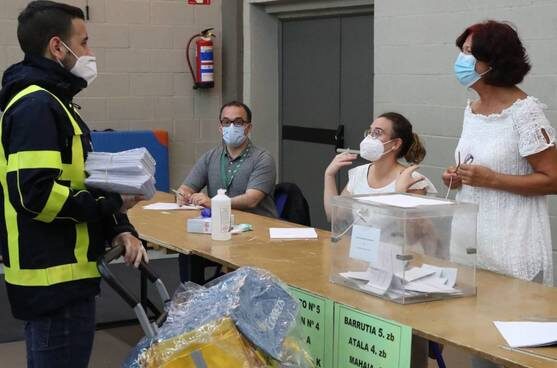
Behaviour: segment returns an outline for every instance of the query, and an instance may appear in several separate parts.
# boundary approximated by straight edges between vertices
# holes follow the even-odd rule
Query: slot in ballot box
[[[474,295],[476,294],[476,251],[477,205],[411,194],[391,193],[383,194],[348,196],[337,196],[332,199],[332,220],[330,281],[398,303],[404,304]]]

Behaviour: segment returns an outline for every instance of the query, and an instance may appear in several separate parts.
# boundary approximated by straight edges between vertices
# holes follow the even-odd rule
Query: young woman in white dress
[[[349,180],[341,195],[350,195],[401,192],[407,192],[420,194],[433,193],[438,193],[430,180],[416,171],[418,165],[425,157],[426,151],[417,134],[412,131],[412,125],[403,115],[393,112],[388,112],[377,117],[364,134],[364,139],[360,145],[360,156],[371,162],[354,168],[348,171]],[[347,153],[337,154],[325,171],[324,178],[324,206],[327,218],[330,222],[331,207],[330,200],[339,194],[336,182],[336,175],[341,168],[352,164],[358,155]],[[405,166],[398,161],[403,157],[412,166]]]
[[[351,169],[348,173],[349,178],[346,187],[342,190],[341,195],[351,195],[402,192],[406,192],[419,194],[438,193],[429,179],[417,172],[418,164],[425,158],[426,151],[417,134],[413,132],[411,123],[403,115],[393,112],[382,114],[375,119],[364,134],[364,138],[360,145],[360,156],[371,162]],[[330,222],[332,197],[339,195],[336,183],[336,175],[340,168],[351,165],[358,156],[354,154],[343,153],[336,155],[325,171],[324,178],[324,206],[327,218]],[[427,368],[428,345],[427,340],[413,335],[412,343],[411,366],[417,368]],[[398,162],[402,158],[412,165],[406,166]]]
[[[473,164],[462,164],[455,173],[455,167],[449,167],[443,174],[443,182],[453,189],[458,188],[457,200],[476,203],[479,207],[477,229],[478,267],[526,280],[538,281],[551,286],[553,282],[552,251],[547,199],[546,195],[557,193],[557,151],[555,147],[555,132],[542,110],[546,107],[537,99],[528,95],[517,86],[530,69],[527,55],[516,31],[508,24],[491,20],[468,27],[455,41],[461,51],[455,63],[455,73],[461,84],[474,90],[480,96],[476,101],[466,103],[462,133],[454,157],[473,156]]]

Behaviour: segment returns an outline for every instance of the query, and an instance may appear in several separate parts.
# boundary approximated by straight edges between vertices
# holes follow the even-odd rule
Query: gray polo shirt
[[[246,211],[270,217],[278,217],[273,197],[276,175],[275,163],[273,157],[266,150],[256,147],[250,142],[251,147],[238,171],[234,176],[226,194],[230,197],[233,197],[244,194],[248,189],[256,189],[266,194],[266,195],[256,208]],[[212,198],[217,194],[217,190],[224,187],[224,181],[221,177],[221,156],[224,152],[226,156],[228,165],[233,166],[239,158],[231,161],[223,143],[207,152],[198,160],[189,174],[184,181],[185,185],[199,193],[206,185],[208,196]]]

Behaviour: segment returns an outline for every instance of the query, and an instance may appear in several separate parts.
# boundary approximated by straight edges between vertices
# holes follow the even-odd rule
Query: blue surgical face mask
[[[230,124],[231,125],[223,128],[223,139],[226,144],[233,147],[237,147],[244,143],[246,136],[244,133],[244,126],[237,126]]]
[[[461,52],[455,61],[454,66],[454,71],[457,79],[463,86],[468,87],[472,86],[476,82],[481,79],[481,77],[491,70],[491,68],[481,74],[476,72],[475,68],[477,61],[473,55],[469,54],[465,54]]]

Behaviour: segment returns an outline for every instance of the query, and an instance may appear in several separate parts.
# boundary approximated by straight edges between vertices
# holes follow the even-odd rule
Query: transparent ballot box
[[[477,205],[417,195],[392,193],[384,194],[334,197],[332,201],[331,267],[330,278],[332,282],[340,284],[399,303],[404,304],[472,295],[476,295],[476,245]]]

